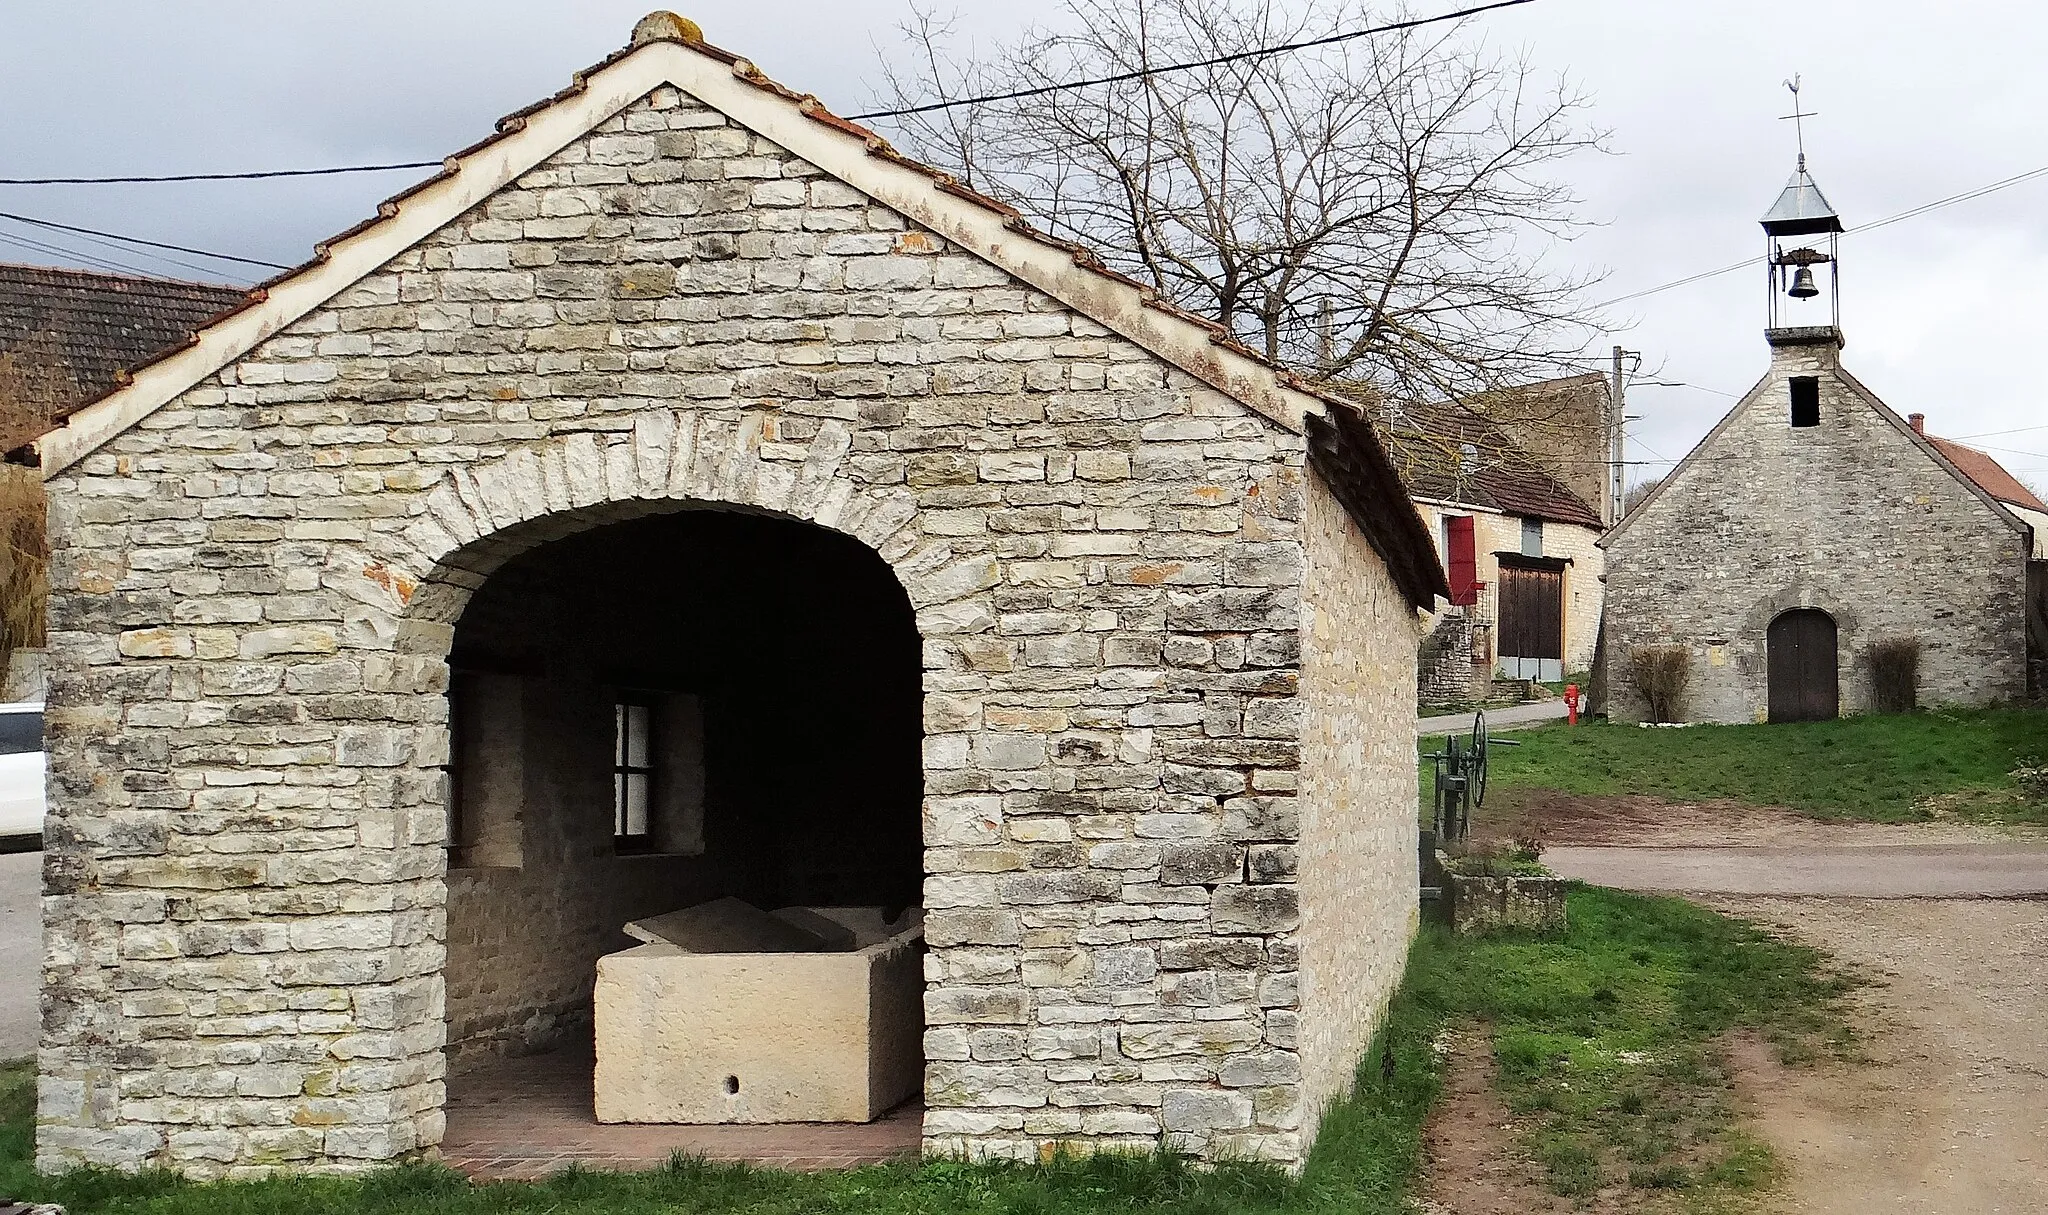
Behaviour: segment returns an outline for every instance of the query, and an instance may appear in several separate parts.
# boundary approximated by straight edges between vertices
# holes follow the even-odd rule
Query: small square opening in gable
[[[1813,427],[1819,425],[1820,417],[1819,378],[1812,376],[1796,376],[1790,378],[1790,425],[1794,427]]]

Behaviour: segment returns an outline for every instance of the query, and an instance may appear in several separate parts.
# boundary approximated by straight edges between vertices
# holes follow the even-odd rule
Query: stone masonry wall
[[[1295,702],[1301,605],[1302,441],[702,107],[662,89],[51,481],[50,839],[38,1163],[170,1166],[203,1176],[360,1167],[430,1149],[442,1134],[446,927],[443,785],[448,640],[468,594],[505,558],[550,538],[691,499],[805,519],[858,537],[889,561],[915,607],[924,644],[929,1148],[1024,1157],[1056,1141],[1149,1148],[1162,1131],[1197,1151],[1243,1145],[1291,1159],[1306,1094],[1284,1078],[1298,1026],[1293,874],[1250,861],[1297,842]],[[1360,936],[1399,934],[1349,903]],[[1402,659],[1386,678],[1405,695],[1413,669]]]
[[[1304,1098],[1301,1133],[1312,1141],[1319,1113],[1332,1100],[1349,1093],[1361,1057],[1400,978],[1418,915],[1418,820],[1415,812],[1416,752],[1415,704],[1411,694],[1419,619],[1332,495],[1312,478],[1302,532],[1307,561],[1301,667],[1301,825],[1297,881],[1301,908],[1298,1048]],[[1293,858],[1290,849],[1274,853],[1271,864]]]
[[[1921,703],[1979,705],[2024,694],[2022,615],[2024,539],[1842,379],[1837,345],[1776,346],[1766,380],[1739,405],[1726,429],[1705,444],[1609,546],[1610,714],[1617,720],[1640,720],[1646,710],[1626,676],[1628,652],[1641,645],[1684,643],[1694,655],[1686,717],[1699,721],[1744,722],[1764,719],[1768,705],[1766,631],[1774,617],[1792,608],[1817,607],[1837,622],[1842,711],[1861,712],[1871,704],[1866,649],[1874,639],[1911,635],[1921,641]],[[1821,418],[1818,427],[1790,427],[1788,377],[1809,374],[1820,378]]]

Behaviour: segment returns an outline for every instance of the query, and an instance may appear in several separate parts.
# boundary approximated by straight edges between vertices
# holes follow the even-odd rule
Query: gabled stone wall
[[[1301,893],[1287,850],[1298,843],[1304,472],[1301,439],[673,91],[662,89],[51,481],[51,812],[38,1152],[42,1167],[166,1165],[204,1176],[363,1166],[431,1149],[442,1132],[447,882],[443,846],[447,644],[467,597],[504,560],[551,538],[687,503],[770,512],[852,534],[887,559],[917,610],[924,664],[929,1147],[1027,1157],[1054,1143],[1264,1154],[1295,1164],[1314,1133],[1305,1121],[1399,968],[1407,920],[1339,883]],[[1354,666],[1331,698],[1395,691],[1347,721],[1386,730],[1413,686],[1414,615],[1387,605],[1324,625],[1372,635],[1344,653],[1389,655],[1384,672]],[[1299,1075],[1298,918],[1357,925],[1332,982],[1371,981],[1332,1005],[1312,1090]],[[1413,830],[1411,784],[1329,781],[1348,840]],[[1328,764],[1404,746],[1403,734],[1352,753],[1325,741]]]
[[[1608,540],[1609,713],[1618,720],[1640,720],[1647,710],[1628,679],[1628,654],[1638,646],[1682,644],[1693,653],[1686,719],[1734,723],[1764,720],[1768,703],[1766,631],[1775,617],[1794,608],[1820,608],[1837,621],[1842,712],[1864,712],[1871,704],[1867,651],[1872,641],[1904,635],[1920,639],[1920,703],[1974,705],[2017,699],[2025,692],[2022,610],[2026,539],[1841,370],[1837,340],[1792,330],[1773,348],[1770,372],[1651,499]],[[1819,379],[1820,425],[1791,427],[1788,379],[1811,375]]]

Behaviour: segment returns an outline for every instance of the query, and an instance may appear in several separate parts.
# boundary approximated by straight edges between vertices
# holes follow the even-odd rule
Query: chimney
[[[1925,414],[1915,412],[1908,415],[1907,421],[1916,434],[1924,435]]]

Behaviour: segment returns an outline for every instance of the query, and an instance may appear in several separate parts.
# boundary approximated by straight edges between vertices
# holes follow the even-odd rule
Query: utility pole
[[[1625,391],[1624,360],[1629,353],[1616,344],[1612,350],[1612,376],[1609,393],[1609,406],[1607,420],[1608,460],[1608,489],[1603,521],[1610,527],[1621,519],[1625,491],[1624,414]]]

